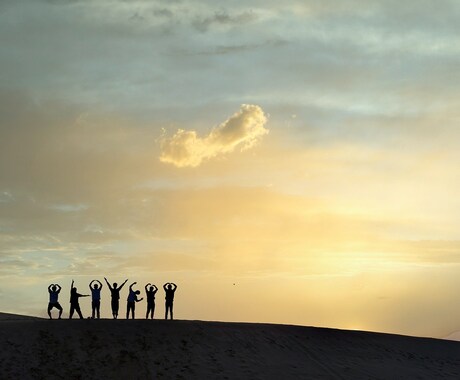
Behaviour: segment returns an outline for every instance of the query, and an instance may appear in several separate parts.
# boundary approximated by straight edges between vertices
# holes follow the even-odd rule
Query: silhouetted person
[[[71,284],[70,303],[70,308],[69,319],[72,319],[72,317],[75,310],[81,319],[83,319],[83,317],[80,309],[79,300],[80,297],[87,297],[90,295],[84,295],[77,293],[77,288],[74,287],[74,281],[73,279]]]
[[[132,319],[135,319],[135,303],[141,301],[142,301],[143,298],[138,299],[137,297],[140,293],[139,289],[135,291],[131,288],[138,282],[135,282],[130,285],[128,298],[127,299],[127,309],[126,318],[129,319],[129,314],[131,310],[132,315]]]
[[[57,318],[61,319],[61,317],[63,309],[59,303],[58,301],[58,297],[61,290],[61,286],[57,284],[50,284],[48,288],[49,296],[49,302],[47,311],[48,311],[49,318],[52,319],[51,312],[52,308],[57,308],[59,311],[59,317]]]
[[[97,314],[97,319],[100,319],[100,303],[101,297],[100,295],[103,284],[98,280],[92,280],[89,285],[92,295],[92,318],[93,320]],[[92,285],[94,282],[98,282],[100,284],[94,284],[93,288]]]
[[[168,309],[170,313],[170,318],[172,321],[173,317],[173,307],[174,295],[177,288],[177,285],[173,283],[168,283],[164,284],[163,289],[164,289],[166,294],[165,299],[166,300],[165,305],[165,319],[167,319],[168,313]]]
[[[113,288],[105,277],[104,278],[111,292],[111,305],[113,317],[116,320],[118,316],[119,306],[120,291],[125,284],[128,280],[127,278],[120,287],[117,287],[117,283],[113,282]]]
[[[149,317],[149,313],[151,315],[151,319],[153,319],[154,315],[155,305],[155,295],[158,290],[158,288],[153,284],[148,283],[145,287],[146,296],[147,302],[147,306],[146,319],[150,318]],[[149,285],[151,285],[149,289],[148,288]]]

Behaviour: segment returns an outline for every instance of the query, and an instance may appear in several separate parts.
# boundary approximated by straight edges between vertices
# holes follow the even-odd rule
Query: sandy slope
[[[9,320],[40,320],[43,319],[38,317],[32,316],[21,315],[5,313],[0,313],[0,321]]]
[[[0,379],[159,379],[163,378],[180,379],[448,379],[460,379],[460,342],[362,332],[281,325],[180,321],[72,320],[9,319],[0,319]]]
[[[460,341],[460,331],[459,331],[451,333],[449,336],[448,336],[443,339],[445,339],[457,341]]]

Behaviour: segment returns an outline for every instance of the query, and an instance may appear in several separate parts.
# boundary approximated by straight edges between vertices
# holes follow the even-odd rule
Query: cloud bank
[[[240,146],[242,150],[249,149],[257,143],[262,136],[268,133],[268,129],[265,128],[267,117],[261,107],[254,105],[243,104],[240,110],[220,125],[212,129],[210,133],[205,137],[199,137],[194,129],[189,131],[180,129],[170,138],[164,137],[161,142],[161,148],[160,161],[173,164],[178,167],[198,167],[204,160],[212,158],[225,153],[232,152],[236,147]]]

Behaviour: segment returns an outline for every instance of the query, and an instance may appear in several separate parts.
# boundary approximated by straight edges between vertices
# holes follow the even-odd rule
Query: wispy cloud
[[[172,137],[166,137],[161,140],[161,151],[160,160],[166,163],[170,163],[178,167],[195,167],[200,165],[204,160],[209,159],[222,154],[232,152],[236,147],[240,146],[242,150],[248,149],[255,145],[262,136],[268,133],[268,129],[264,128],[267,121],[267,117],[261,107],[254,105],[242,105],[240,110],[227,120],[218,126],[212,129],[210,133],[204,137],[199,137],[196,131],[179,129]]]
[[[236,14],[230,14],[225,11],[221,12],[217,12],[213,15],[209,17],[196,19],[192,24],[194,28],[201,32],[206,32],[211,25],[221,25],[238,26],[246,24],[251,22],[257,19],[257,16],[252,12],[244,12]]]

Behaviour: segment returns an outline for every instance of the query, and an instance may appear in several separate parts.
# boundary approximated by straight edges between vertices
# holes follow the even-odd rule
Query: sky
[[[139,290],[149,281],[160,287],[166,282],[176,282],[175,317],[185,319],[286,323],[442,337],[460,329],[460,148],[460,70],[460,3],[456,1],[331,0],[241,1],[3,0],[0,4],[0,311],[46,316],[49,283],[59,283],[64,288],[59,299],[67,314],[70,282],[73,278],[80,293],[87,293],[89,280],[107,278],[112,282],[137,281]],[[110,317],[108,287],[102,289],[102,316]],[[156,317],[164,316],[163,290],[158,291]],[[84,315],[90,314],[90,300],[81,300]],[[122,293],[121,315],[125,312],[126,287]],[[140,318],[145,312],[144,302],[136,309]]]

